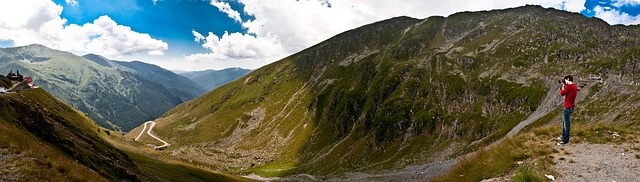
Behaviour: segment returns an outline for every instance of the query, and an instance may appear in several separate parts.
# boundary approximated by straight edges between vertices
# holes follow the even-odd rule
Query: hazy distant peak
[[[40,52],[51,51],[57,51],[45,46],[38,44],[30,44],[30,45],[14,47],[13,49],[20,50],[27,50]],[[10,49],[12,48],[7,48]]]
[[[37,44],[31,44],[23,47],[39,48],[47,48],[47,49],[49,48],[43,45]]]
[[[73,55],[72,53],[65,51],[57,50],[43,45],[37,44],[29,44],[31,45],[12,47],[2,48],[2,50],[5,50],[11,53],[16,53],[21,54],[26,53],[34,55],[37,54],[43,55],[46,54],[62,54]]]

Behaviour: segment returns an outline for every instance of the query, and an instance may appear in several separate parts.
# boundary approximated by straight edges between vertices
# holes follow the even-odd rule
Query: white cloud
[[[0,41],[12,41],[14,46],[19,46],[31,44],[41,44],[49,47],[66,51],[70,51],[78,54],[93,53],[100,54],[106,56],[119,56],[145,53],[149,55],[162,55],[168,48],[167,43],[152,38],[147,34],[135,32],[130,27],[119,25],[108,16],[102,16],[95,20],[91,23],[87,23],[81,26],[74,24],[66,25],[66,20],[60,17],[63,8],[48,0],[25,0],[21,1],[0,1]]]
[[[634,24],[640,24],[640,15],[636,16],[632,16],[627,13],[621,12],[615,9],[607,9],[600,6],[596,6],[594,9],[595,12],[595,16],[600,18],[612,25],[621,24],[627,25]]]
[[[187,59],[193,61],[212,60],[222,60],[231,59],[236,60],[245,59],[268,58],[272,58],[280,56],[284,51],[284,49],[276,38],[271,36],[258,37],[254,37],[250,35],[238,33],[230,33],[226,32],[222,37],[219,37],[210,32],[206,38],[197,32],[193,31],[193,34],[196,36],[196,40],[203,42],[203,47],[212,51],[211,53],[203,54],[196,54],[188,56]]]
[[[233,60],[245,60],[249,57],[260,61],[252,67],[259,67],[318,43],[342,32],[367,24],[398,16],[408,16],[422,19],[433,15],[447,16],[456,12],[501,9],[522,6],[528,4],[536,4],[546,7],[552,7],[574,12],[578,12],[584,9],[585,0],[524,0],[520,1],[506,0],[480,0],[476,1],[460,0],[439,1],[431,0],[398,0],[394,1],[384,0],[352,1],[304,0],[282,0],[265,2],[264,0],[236,0],[244,6],[243,12],[256,18],[242,22],[242,26],[247,30],[248,34],[233,33],[217,36],[210,33],[206,38],[197,32],[192,32],[196,42],[202,41],[203,47],[210,49],[212,53],[189,55],[185,57],[189,60],[193,60],[216,62],[233,62]],[[211,4],[236,21],[241,21],[238,11],[231,9],[227,3],[223,3],[219,0],[211,0]],[[273,47],[276,49],[265,49]]]
[[[198,32],[194,30],[192,30],[192,33],[195,37],[194,41],[200,43],[201,41],[205,41],[205,37],[201,34]]]
[[[640,5],[640,0],[613,0],[613,6],[620,7],[627,5],[629,5],[633,6]]]
[[[218,8],[219,10],[220,11],[228,15],[228,17],[233,19],[237,22],[242,22],[242,20],[238,11],[233,10],[229,4],[228,3],[216,0],[212,0],[210,4]]]
[[[66,3],[71,6],[79,6],[79,4],[78,0],[65,0]]]

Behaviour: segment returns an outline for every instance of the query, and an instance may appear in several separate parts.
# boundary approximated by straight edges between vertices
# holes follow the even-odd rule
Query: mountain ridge
[[[578,79],[595,76],[608,82],[626,85],[636,83],[639,77],[634,71],[639,63],[632,60],[638,51],[631,45],[639,45],[637,26],[611,26],[596,18],[587,18],[581,15],[537,6],[525,6],[501,10],[457,13],[446,17],[430,17],[422,20],[406,17],[398,17],[378,22],[347,31],[295,54],[261,68],[200,97],[178,106],[156,121],[158,135],[169,140],[172,145],[167,150],[179,159],[199,161],[224,170],[241,168],[240,173],[255,173],[267,176],[282,176],[304,173],[314,175],[333,175],[356,171],[371,172],[445,160],[481,148],[505,136],[510,130],[537,110],[545,96],[555,93],[551,86],[558,79],[570,73]],[[603,85],[579,80],[585,94],[599,93]],[[559,102],[550,102],[551,108],[555,108]],[[589,92],[595,84],[597,90]]]
[[[128,62],[122,61],[110,60],[98,55],[92,54],[81,56],[104,66],[116,68],[125,71],[133,73],[146,80],[157,83],[168,89],[171,93],[173,95],[180,97],[181,101],[180,103],[190,100],[206,92],[204,89],[190,79],[155,65],[146,63],[139,61],[134,61]]]

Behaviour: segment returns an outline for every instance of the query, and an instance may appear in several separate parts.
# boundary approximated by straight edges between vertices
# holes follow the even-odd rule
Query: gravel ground
[[[394,181],[422,181],[430,179],[445,173],[456,163],[457,159],[453,159],[442,162],[436,162],[427,164],[419,165],[412,165],[400,170],[388,172],[381,174],[355,173],[348,173],[343,176],[329,179],[328,181],[353,181],[357,182],[374,181],[383,181],[387,182]]]
[[[640,155],[640,151],[637,151],[639,144],[631,144],[627,143],[619,145],[613,144],[590,144],[586,143],[570,144],[557,148],[561,152],[554,155],[555,169],[562,175],[556,177],[556,181],[605,181],[609,182],[613,181],[617,182],[640,181],[640,159],[635,155]]]

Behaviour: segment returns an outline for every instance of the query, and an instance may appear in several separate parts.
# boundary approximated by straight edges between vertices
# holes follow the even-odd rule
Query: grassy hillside
[[[3,75],[0,75],[0,87],[4,87],[6,89],[10,88],[12,85],[10,80]]]
[[[19,180],[50,180],[59,181],[86,180],[133,180],[140,179],[139,172],[129,157],[102,140],[98,134],[98,126],[81,113],[63,103],[42,89],[34,89],[6,95],[0,95],[0,122],[2,133],[0,137],[0,148],[3,157],[9,157],[8,164],[2,166],[3,175]]]
[[[545,95],[558,93],[550,87],[566,74],[574,75],[587,100],[604,88],[615,90],[637,83],[638,54],[636,46],[640,44],[638,27],[610,26],[601,20],[580,15],[536,6],[527,6],[505,10],[457,13],[448,17],[432,17],[422,20],[405,17],[394,18],[350,30],[284,59],[259,69],[237,80],[171,110],[157,120],[156,133],[173,145],[166,150],[178,159],[195,161],[219,169],[237,173],[256,173],[267,176],[282,176],[300,173],[316,175],[332,175],[355,171],[376,172],[386,169],[400,168],[407,165],[441,161],[479,149],[499,139],[540,107]],[[598,85],[584,80],[590,77],[601,77],[607,86]],[[590,122],[607,115],[593,115],[584,111]],[[596,94],[596,98],[616,97]],[[560,102],[550,102],[553,109]],[[579,119],[582,111],[575,112]],[[600,111],[595,104],[593,111]]]
[[[111,138],[119,138],[117,133],[101,128],[83,114],[63,103],[42,89],[31,89],[18,93],[0,94],[0,159],[0,179],[14,181],[168,181],[243,181],[243,178],[220,174],[175,162],[167,159],[149,156],[154,151],[140,152],[146,146],[137,146],[125,145],[116,142]],[[112,144],[121,148],[122,150],[114,148]]]

